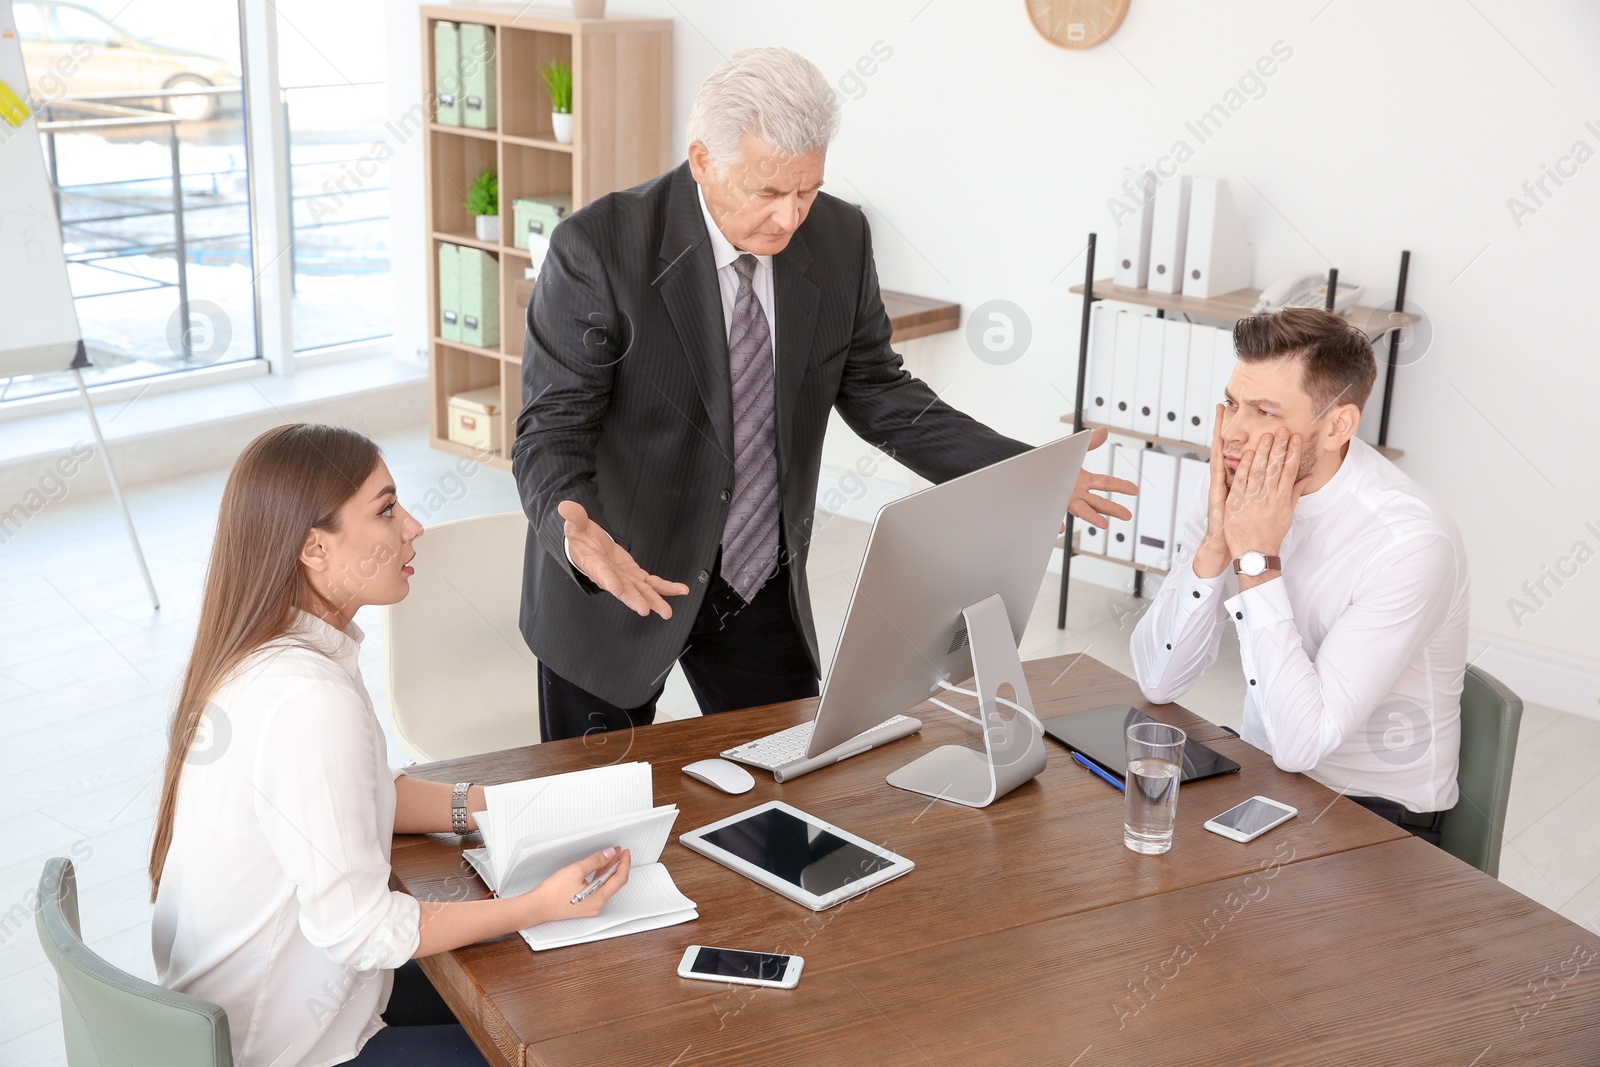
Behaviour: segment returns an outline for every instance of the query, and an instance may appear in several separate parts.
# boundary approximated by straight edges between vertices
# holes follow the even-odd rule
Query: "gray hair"
[[[798,156],[825,150],[839,128],[840,102],[822,72],[806,58],[786,48],[771,47],[741,50],[703,82],[688,119],[687,139],[704,143],[719,172],[728,164],[739,160],[743,137],[750,134],[783,154]]]

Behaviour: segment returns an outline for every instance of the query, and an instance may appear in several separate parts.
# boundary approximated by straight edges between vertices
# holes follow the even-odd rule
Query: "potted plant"
[[[558,58],[541,69],[540,73],[551,99],[553,128],[555,140],[562,144],[571,144],[573,140],[572,91],[572,67]]]
[[[478,240],[495,243],[499,242],[498,207],[498,184],[496,172],[485,169],[468,187],[465,206],[469,214],[475,217],[475,234]]]

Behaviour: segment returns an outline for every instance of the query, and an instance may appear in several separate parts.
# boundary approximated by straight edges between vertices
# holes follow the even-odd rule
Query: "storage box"
[[[497,256],[480,249],[460,245],[458,250],[460,274],[460,342],[484,348],[496,348],[500,340],[500,298],[499,265]]]
[[[481,129],[495,129],[497,125],[496,44],[494,28],[483,24],[462,22],[459,30],[461,93],[461,125]]]
[[[459,33],[456,22],[440,21],[434,25],[434,67],[435,121],[442,125],[460,126],[462,121],[460,104],[461,82]]]
[[[530,249],[530,238],[539,237],[548,240],[550,232],[560,221],[572,212],[572,198],[570,194],[554,194],[549,196],[514,199],[513,204],[513,217],[514,225],[513,242],[515,247],[526,250]]]
[[[450,396],[448,404],[446,436],[451,441],[482,452],[495,451],[498,445],[501,415],[499,386],[490,386]]]
[[[462,341],[460,315],[460,281],[459,246],[443,242],[439,247],[439,301],[440,321],[438,325],[439,335],[444,341]]]

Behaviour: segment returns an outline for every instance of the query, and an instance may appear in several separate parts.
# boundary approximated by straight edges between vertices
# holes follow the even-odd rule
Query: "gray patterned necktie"
[[[773,354],[769,324],[754,290],[753,277],[757,262],[751,254],[743,253],[732,264],[739,278],[728,342],[733,400],[734,488],[722,538],[721,575],[747,604],[776,568],[778,552],[779,497],[774,425],[775,401]]]

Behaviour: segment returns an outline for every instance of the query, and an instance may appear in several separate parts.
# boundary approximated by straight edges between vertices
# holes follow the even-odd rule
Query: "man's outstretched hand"
[[[1123,519],[1132,519],[1132,514],[1129,509],[1106,498],[1094,495],[1091,490],[1137,496],[1138,488],[1133,482],[1107,475],[1093,474],[1085,470],[1080,472],[1068,510],[1075,517],[1102,529],[1108,528],[1109,522],[1107,516]],[[1090,450],[1104,446],[1108,432],[1102,428],[1094,431],[1091,439]]]
[[[603,590],[615,596],[638,615],[645,616],[653,611],[665,619],[671,617],[672,609],[663,597],[688,595],[688,585],[670,581],[648,573],[602,528],[590,518],[583,506],[568,499],[558,505],[558,513],[563,517],[567,552],[573,565]]]

